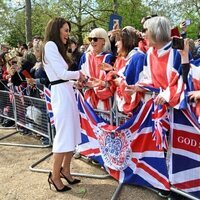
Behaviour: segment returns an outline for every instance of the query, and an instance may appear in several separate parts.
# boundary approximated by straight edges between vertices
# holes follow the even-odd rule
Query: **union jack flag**
[[[24,87],[20,85],[21,86],[15,86],[15,88],[18,94],[22,104],[23,106],[25,102],[24,97],[24,93],[23,93],[25,88]]]
[[[190,63],[190,69],[188,77],[187,85],[188,87],[187,86],[188,91],[200,90],[200,67],[199,69],[200,65],[200,59],[198,59]],[[191,104],[191,107],[193,111],[198,119],[199,124],[200,122],[200,101],[196,102],[195,102]]]
[[[165,149],[167,150],[168,149],[167,134],[169,131],[170,127],[169,120],[169,116],[168,109],[166,104],[162,105],[157,105],[153,104],[153,109],[152,118],[153,122],[152,126],[153,130],[153,138],[156,142],[156,146],[160,149],[164,148]]]
[[[142,186],[153,187],[165,190],[169,190],[170,188],[166,163],[163,150],[158,149],[155,142],[152,137],[152,121],[151,117],[153,109],[153,100],[151,99],[146,103],[136,110],[131,119],[124,124],[118,127],[107,124],[100,118],[96,115],[94,111],[81,95],[78,95],[78,104],[81,116],[82,136],[82,143],[79,147],[81,154],[97,161],[104,167],[109,174],[120,182],[124,183],[142,185]]]
[[[100,54],[96,55],[95,55],[91,52],[88,52],[84,53],[80,60],[79,67],[83,73],[85,75],[89,78],[88,80],[90,81],[90,78],[96,78],[101,80],[105,80],[106,78],[106,72],[103,70],[101,70],[100,66],[103,62],[104,63],[112,64],[113,60],[113,55],[109,53],[101,52]],[[110,88],[104,88],[106,87],[98,86],[100,87],[89,88],[85,88],[84,91],[84,96],[90,104],[95,109],[106,110],[106,111],[110,110],[110,106],[109,99],[113,94],[110,90]]]
[[[170,182],[177,188],[196,197],[200,198],[200,126],[196,118],[189,108],[186,110],[178,110],[174,109],[172,113],[172,119],[173,125],[172,130],[172,146],[170,160],[170,165],[169,172]]]
[[[54,123],[54,119],[51,103],[51,91],[46,87],[44,87],[44,97],[46,102],[46,106],[48,114],[50,121],[50,123],[53,127]]]

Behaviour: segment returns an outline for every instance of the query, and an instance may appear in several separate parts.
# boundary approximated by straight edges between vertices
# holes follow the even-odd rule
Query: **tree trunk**
[[[117,0],[113,0],[113,8],[114,14],[117,14],[118,12],[118,4]]]
[[[25,29],[26,39],[26,43],[27,43],[32,40],[32,34],[31,19],[31,10],[32,12],[31,7],[31,0],[25,0]]]

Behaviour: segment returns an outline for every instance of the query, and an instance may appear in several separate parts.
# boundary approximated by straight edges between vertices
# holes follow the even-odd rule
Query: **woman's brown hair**
[[[69,31],[71,31],[71,26],[70,22],[61,17],[56,17],[58,18],[51,19],[48,23],[45,29],[44,45],[49,41],[53,41],[57,45],[59,53],[60,53],[69,66],[69,70],[71,68],[72,62],[72,61],[67,54],[69,39],[68,40],[67,44],[63,44],[63,43],[60,38],[60,30],[63,26],[66,22],[67,23],[69,27]],[[43,54],[44,56],[44,52],[45,53],[43,49]],[[43,56],[43,61],[44,61],[44,57]]]
[[[127,57],[128,53],[136,47],[138,47],[138,43],[140,40],[140,36],[139,31],[138,31],[134,28],[130,26],[126,26],[128,27],[125,27],[118,33],[117,40],[121,40],[122,42],[123,48]]]

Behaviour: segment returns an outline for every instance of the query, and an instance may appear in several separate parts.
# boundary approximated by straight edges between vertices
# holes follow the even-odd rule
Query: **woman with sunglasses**
[[[94,109],[98,109],[107,111],[110,110],[109,97],[111,97],[112,93],[109,88],[106,87],[105,81],[106,75],[106,71],[102,69],[102,65],[106,64],[107,63],[112,64],[114,60],[114,57],[110,51],[111,51],[110,43],[107,32],[102,28],[94,28],[89,34],[89,35],[88,39],[90,43],[88,51],[84,53],[82,57],[79,65],[84,75],[88,77],[88,82],[87,80],[86,86],[88,86],[83,89],[84,96],[86,99]]]

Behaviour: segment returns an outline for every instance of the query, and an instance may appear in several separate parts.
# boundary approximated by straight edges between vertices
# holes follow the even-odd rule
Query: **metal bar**
[[[17,128],[13,126],[11,127],[0,127],[0,129],[6,129],[4,130],[10,129],[8,130],[12,129],[16,129]]]
[[[35,133],[39,134],[40,135],[48,138],[49,136],[41,133],[41,132],[36,130],[32,128],[30,128],[19,122],[17,122],[17,126],[18,125],[32,131]]]
[[[200,200],[200,199],[189,194],[174,187],[171,187],[170,190],[176,193],[188,198],[192,200]]]
[[[49,145],[39,145],[25,144],[10,143],[4,143],[0,142],[0,145],[9,146],[25,147],[36,148],[47,148],[51,146],[52,145],[47,144]]]
[[[49,171],[51,170],[47,169],[35,168],[36,166],[45,160],[52,155],[54,154],[51,151],[50,153],[46,155],[34,163],[30,166],[29,167],[30,170],[34,172],[47,173],[51,172]],[[74,176],[78,176],[82,177],[93,178],[102,179],[110,177],[110,175],[108,174],[99,175],[95,174],[88,174],[80,173],[72,172],[74,173],[70,173]]]
[[[119,183],[119,184],[114,193],[111,199],[112,200],[117,200],[121,191],[122,187],[123,187],[123,183]]]
[[[17,131],[14,132],[0,138],[0,140],[7,138],[19,132]]]
[[[42,162],[48,158],[52,155],[54,154],[51,152],[49,153],[34,163],[30,166],[29,167],[30,170],[34,172],[48,173],[51,171],[46,169],[42,169],[36,168],[35,170],[34,166],[35,167]]]
[[[179,194],[192,200],[199,200],[199,198],[193,196],[187,193],[176,188],[172,186],[170,187],[170,191],[175,192],[177,194]],[[157,193],[159,192],[156,188],[144,187],[145,188],[154,192]]]

